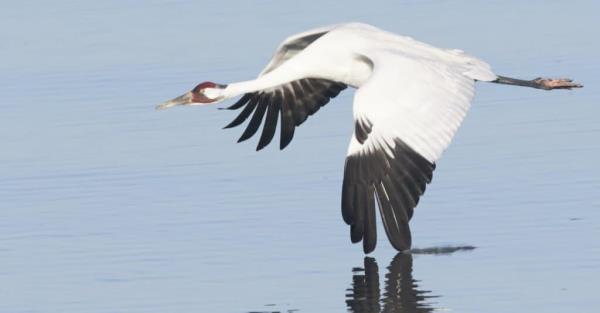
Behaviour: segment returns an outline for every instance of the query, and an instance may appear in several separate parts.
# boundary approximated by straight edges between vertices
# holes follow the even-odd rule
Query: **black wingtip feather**
[[[259,119],[257,113],[265,114],[259,102],[265,101],[269,108],[261,136],[257,147],[257,151],[262,149],[272,141],[273,133],[277,123],[277,119],[273,117],[276,108],[271,108],[272,103],[279,101],[281,105],[277,108],[281,113],[281,133],[279,146],[281,150],[287,147],[293,139],[295,128],[303,123],[308,117],[318,111],[320,107],[329,102],[331,98],[337,96],[339,92],[347,87],[345,84],[324,79],[306,78],[285,84],[271,90],[244,94],[237,102],[228,107],[219,109],[235,110],[245,106],[238,116],[230,123],[223,128],[225,129],[235,127],[246,121],[254,111],[254,115],[238,142],[242,142],[254,135],[259,125],[255,125]]]
[[[350,235],[351,241],[353,244],[360,242],[363,238],[364,231],[363,230],[364,225],[360,224],[353,224],[355,225],[351,225],[350,231]]]
[[[268,104],[266,100],[266,96],[260,96],[259,102],[257,107],[246,129],[242,135],[238,140],[238,143],[246,140],[253,136],[257,131],[262,121],[266,111]]]
[[[365,207],[367,202],[368,194],[368,189],[366,185],[362,184],[356,184],[354,189],[353,198],[354,206],[353,204],[354,211],[352,215],[353,217],[353,222],[351,226],[351,241],[354,243],[360,242],[363,238],[364,240],[365,233],[368,229],[365,221],[367,212]]]
[[[376,200],[387,237],[394,248],[400,251],[410,250],[412,240],[410,230],[409,221],[427,183],[431,179],[435,164],[428,161],[401,140],[397,138],[392,157],[384,152],[385,147],[379,146],[373,150],[365,151],[359,154],[352,154],[347,157],[344,169],[344,177],[342,195],[342,212],[344,221],[351,223],[351,240],[355,242],[360,241],[359,237],[362,233],[363,249],[366,254],[375,249],[376,236],[374,220],[375,204]],[[365,137],[370,136],[365,130]],[[364,192],[368,185],[368,192]]]
[[[283,98],[281,106],[281,111],[280,146],[280,150],[283,150],[291,141],[293,139],[295,126],[294,127],[293,108],[293,99],[291,93],[288,89],[283,89]]]
[[[254,95],[252,98],[240,113],[234,120],[224,127],[224,129],[231,128],[239,125],[245,121],[250,115],[253,112],[257,105],[258,101],[258,95]]]
[[[262,149],[269,144],[272,140],[276,131],[277,121],[280,109],[281,96],[277,93],[272,102],[269,104],[262,133],[258,144],[256,150],[258,151]]]
[[[367,189],[366,199],[363,204],[366,211],[365,214],[365,226],[363,244],[363,250],[365,254],[367,254],[375,250],[377,240],[376,231],[376,220],[373,193],[373,189],[370,185]]]
[[[259,151],[266,147],[272,140],[274,136],[276,125],[276,119],[274,123],[270,122],[266,122],[264,123],[269,123],[269,125],[265,124],[260,138],[255,151]],[[273,125],[270,124],[275,124]]]
[[[243,95],[237,102],[230,106],[225,108],[219,108],[221,109],[234,110],[238,109],[243,106],[248,102],[249,102],[254,93],[247,93]]]
[[[354,208],[353,198],[354,196],[354,186],[349,183],[348,175],[344,175],[344,179],[343,184],[341,201],[342,215],[344,222],[348,225],[352,225],[354,222],[353,216]]]

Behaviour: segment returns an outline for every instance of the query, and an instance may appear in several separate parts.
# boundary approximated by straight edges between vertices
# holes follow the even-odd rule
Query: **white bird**
[[[442,49],[362,23],[348,23],[314,29],[289,37],[279,46],[270,62],[256,79],[224,85],[208,82],[201,83],[188,93],[159,105],[157,110],[179,105],[204,105],[243,95],[240,100],[227,109],[244,109],[226,128],[237,126],[253,114],[247,127],[238,142],[248,139],[255,134],[264,118],[264,126],[257,147],[258,151],[270,143],[275,133],[278,119],[281,120],[280,150],[285,148],[292,139],[296,128],[334,97],[349,86],[357,89],[353,102],[354,130],[350,142],[345,163],[341,204],[343,220],[350,226],[351,242],[356,243],[362,240],[364,253],[374,251],[376,243],[375,201],[378,206],[386,234],[393,247],[401,251],[411,249],[409,221],[420,198],[431,179],[436,163],[450,143],[470,106],[476,81],[524,86],[542,89],[568,89],[582,86],[567,79],[546,79],[522,80],[495,75],[488,64],[459,50]]]

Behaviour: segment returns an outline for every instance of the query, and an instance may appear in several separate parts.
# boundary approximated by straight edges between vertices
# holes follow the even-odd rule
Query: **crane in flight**
[[[392,246],[401,252],[411,248],[410,220],[427,184],[431,182],[436,162],[448,146],[467,112],[474,94],[475,81],[530,87],[547,90],[579,88],[583,86],[568,79],[537,78],[529,81],[496,75],[488,64],[459,50],[442,49],[362,23],[347,23],[318,28],[290,36],[280,45],[269,63],[256,79],[228,84],[205,82],[199,84],[189,92],[157,106],[158,110],[180,105],[208,105],[242,95],[238,102],[226,108],[232,110],[242,109],[240,113],[226,128],[234,127],[251,118],[238,142],[244,141],[253,136],[264,122],[257,149],[262,149],[272,141],[280,119],[280,149],[284,149],[291,141],[297,127],[348,86],[356,89],[353,104],[354,129],[349,145],[345,162],[341,201],[342,218],[350,227],[350,237],[353,244],[362,241],[364,253],[371,253],[376,247],[376,206],[378,207],[385,231]]]

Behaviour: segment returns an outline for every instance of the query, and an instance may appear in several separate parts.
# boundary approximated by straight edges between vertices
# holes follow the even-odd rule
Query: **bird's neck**
[[[289,82],[307,77],[307,73],[287,64],[285,64],[253,80],[232,83],[227,85],[227,86],[223,91],[224,96],[227,98],[232,98],[243,94],[256,92],[276,87]]]
[[[225,98],[233,98],[240,95],[254,92],[266,89],[271,88],[279,84],[269,84],[262,81],[260,77],[255,80],[251,80],[239,82],[232,83],[227,85],[227,86],[223,91]]]

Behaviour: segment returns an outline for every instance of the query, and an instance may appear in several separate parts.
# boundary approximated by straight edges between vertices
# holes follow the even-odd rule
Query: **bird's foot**
[[[538,88],[547,90],[558,89],[564,89],[581,88],[584,86],[574,82],[570,79],[564,78],[545,78],[539,77],[531,81],[536,84]]]

